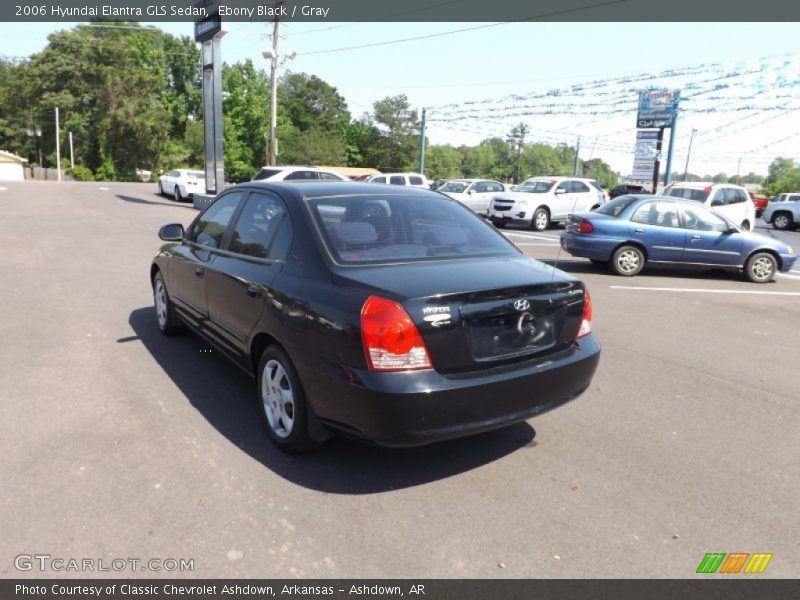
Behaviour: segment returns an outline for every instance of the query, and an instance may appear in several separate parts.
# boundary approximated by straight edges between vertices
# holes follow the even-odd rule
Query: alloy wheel
[[[294,423],[295,411],[294,396],[290,381],[283,366],[277,360],[271,359],[265,364],[261,380],[261,395],[265,413],[269,426],[277,437],[284,439],[291,435]]]

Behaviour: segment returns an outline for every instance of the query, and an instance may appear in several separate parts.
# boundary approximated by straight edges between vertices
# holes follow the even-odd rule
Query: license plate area
[[[546,351],[556,345],[565,311],[564,306],[543,306],[527,311],[501,312],[473,317],[467,321],[471,352],[475,361],[495,360]]]

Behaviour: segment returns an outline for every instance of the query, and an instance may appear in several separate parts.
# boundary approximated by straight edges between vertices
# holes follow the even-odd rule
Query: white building
[[[24,172],[24,166],[28,161],[12,153],[0,150],[0,181],[22,181],[25,179]]]

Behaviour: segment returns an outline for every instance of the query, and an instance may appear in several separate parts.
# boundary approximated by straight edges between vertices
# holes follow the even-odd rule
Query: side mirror
[[[160,239],[164,241],[182,241],[184,234],[184,229],[182,224],[176,223],[168,224],[160,228],[158,235]]]
[[[475,191],[471,189],[467,191],[468,195],[472,195],[474,192]]]

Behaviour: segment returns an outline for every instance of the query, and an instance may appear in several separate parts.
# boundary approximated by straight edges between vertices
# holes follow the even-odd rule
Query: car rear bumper
[[[586,235],[587,234],[577,234],[570,232],[562,232],[560,239],[560,243],[563,250],[574,256],[598,260],[606,261],[610,260],[615,248],[625,240],[621,239]]]
[[[589,335],[554,355],[474,373],[443,374],[434,370],[394,373],[378,373],[350,368],[348,378],[341,374],[322,378],[319,369],[304,383],[309,399],[321,423],[342,433],[386,446],[414,446],[491,430],[525,420],[561,405],[581,394],[589,385],[599,362],[600,346],[594,336]]]

